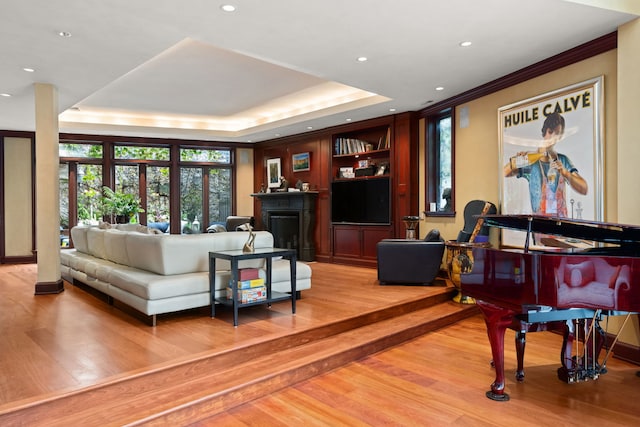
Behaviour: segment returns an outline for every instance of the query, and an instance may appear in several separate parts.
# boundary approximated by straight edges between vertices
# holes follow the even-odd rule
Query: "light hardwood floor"
[[[560,336],[549,332],[529,334],[525,360],[525,382],[515,382],[515,350],[507,344],[506,357],[507,390],[511,398],[509,402],[496,402],[485,398],[485,392],[495,376],[489,362],[490,356],[483,319],[478,315],[393,348],[351,363],[346,366],[194,424],[194,426],[287,426],[294,425],[317,426],[629,426],[640,426],[640,378],[635,375],[638,367],[615,359],[608,363],[609,372],[596,381],[567,385],[556,378],[556,370],[559,365]],[[513,333],[508,331],[507,343],[512,342]]]
[[[596,381],[569,385],[558,381],[555,372],[559,364],[561,336],[548,332],[528,334],[525,362],[525,383],[514,381],[515,354],[512,331],[507,332],[506,358],[507,391],[511,396],[510,402],[492,402],[483,395],[494,377],[489,363],[490,351],[482,318],[476,315],[391,348],[208,418],[183,425],[265,426],[306,425],[334,426],[343,425],[462,425],[466,426],[505,425],[640,425],[640,378],[635,375],[638,367],[613,358],[608,362],[609,372]],[[35,265],[0,266],[0,413],[13,405],[23,405],[108,381],[112,381],[202,356],[212,350],[219,351],[245,345],[377,309],[386,303],[407,301],[429,292],[429,288],[405,286],[378,286],[372,269],[313,263],[313,286],[298,303],[298,315],[291,316],[290,305],[283,303],[268,309],[257,307],[241,311],[239,328],[232,328],[229,311],[218,318],[210,320],[205,309],[160,317],[157,328],[151,328],[130,315],[69,284],[61,295],[34,296]]]

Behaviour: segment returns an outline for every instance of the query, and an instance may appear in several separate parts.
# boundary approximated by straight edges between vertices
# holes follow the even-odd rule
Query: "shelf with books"
[[[334,149],[333,153],[334,157],[343,156],[349,156],[380,151],[388,151],[391,146],[391,128],[388,126],[362,130],[346,134],[341,134],[334,137]]]
[[[334,150],[332,158],[332,165],[333,179],[351,179],[366,176],[385,175],[389,173],[392,143],[390,126],[378,126],[335,135],[333,139],[334,145]]]

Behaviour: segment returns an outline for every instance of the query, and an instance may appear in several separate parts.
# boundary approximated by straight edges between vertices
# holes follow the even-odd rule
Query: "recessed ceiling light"
[[[436,87],[435,89],[436,91],[440,91],[444,90],[444,87],[438,86],[440,87]]]
[[[234,12],[236,9],[236,7],[230,4],[226,4],[221,6],[221,9],[226,12]]]
[[[13,95],[6,93],[0,93],[0,96],[5,97],[10,97]]]
[[[72,36],[71,32],[61,31],[57,34],[61,37],[68,38]]]
[[[308,130],[312,130],[314,128],[312,126],[308,126],[307,128]]]
[[[278,133],[276,133],[275,136],[278,137],[281,135]]]
[[[396,110],[396,108],[390,108],[389,111],[391,112],[395,112]]]
[[[358,57],[357,60],[359,62],[365,62],[369,59],[367,57],[361,56],[362,57]]]
[[[460,42],[459,45],[461,47],[468,47],[472,45],[472,42],[470,41],[462,41],[464,42]]]
[[[351,118],[347,118],[346,121],[349,122],[353,120]]]
[[[24,70],[23,71],[31,73],[35,72],[35,69],[26,67],[22,69]]]

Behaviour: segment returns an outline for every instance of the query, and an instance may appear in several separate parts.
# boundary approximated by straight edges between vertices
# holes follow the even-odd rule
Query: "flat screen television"
[[[331,219],[333,223],[374,224],[390,224],[391,207],[390,202],[390,182],[388,177],[381,178],[359,179],[333,181],[331,191]]]

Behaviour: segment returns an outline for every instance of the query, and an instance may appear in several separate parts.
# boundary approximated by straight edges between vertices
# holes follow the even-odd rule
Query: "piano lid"
[[[640,227],[636,226],[602,222],[534,215],[484,215],[484,224],[495,227],[533,232],[566,237],[627,246],[640,246]]]

